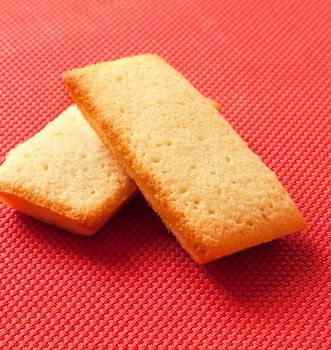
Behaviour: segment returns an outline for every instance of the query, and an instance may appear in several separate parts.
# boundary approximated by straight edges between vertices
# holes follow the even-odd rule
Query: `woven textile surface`
[[[169,61],[204,94],[219,101],[224,116],[271,169],[275,171],[308,220],[309,229],[203,266],[196,265],[181,248],[140,195],[128,205],[95,236],[88,238],[78,237],[37,221],[0,204],[0,349],[307,349],[331,349],[330,243],[331,25],[331,1],[293,0],[143,0],[28,0],[24,1],[0,0],[0,162],[11,148],[35,134],[71,103],[61,80],[61,73],[67,69],[139,53],[157,53]]]

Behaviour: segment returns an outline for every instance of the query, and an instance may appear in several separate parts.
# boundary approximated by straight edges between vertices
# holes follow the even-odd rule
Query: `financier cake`
[[[77,234],[86,235],[92,235],[106,223],[137,191],[135,183],[127,176],[106,147],[87,123],[76,106],[71,106],[62,113],[42,130],[26,142],[19,145],[9,152],[4,163],[0,167],[0,199],[10,206],[36,218]]]
[[[135,181],[149,203],[159,215],[164,223],[195,261],[204,263],[258,244],[304,229],[306,225],[304,218],[273,172],[265,166],[259,157],[253,153],[227,122],[187,80],[161,58],[154,55],[139,55],[110,62],[101,63],[70,71],[64,74],[64,81],[72,98],[101,139],[107,144],[128,175]]]

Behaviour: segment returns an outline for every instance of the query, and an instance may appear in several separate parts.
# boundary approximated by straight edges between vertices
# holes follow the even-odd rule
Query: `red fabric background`
[[[61,82],[61,73],[69,68],[143,52],[158,53],[167,59],[205,94],[218,100],[223,106],[222,113],[267,165],[275,171],[298,204],[308,221],[310,229],[204,266],[197,266],[180,247],[140,196],[93,238],[77,237],[41,223],[0,205],[0,349],[268,349],[330,349],[330,186],[331,44],[331,2],[306,0],[218,0],[107,1],[41,0],[20,1],[0,0],[0,162],[12,147],[30,137],[71,103]]]

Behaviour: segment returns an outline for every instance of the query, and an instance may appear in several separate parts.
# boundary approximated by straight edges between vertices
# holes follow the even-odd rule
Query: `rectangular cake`
[[[107,147],[103,143],[85,120],[76,106],[71,106],[58,117],[30,139],[10,151],[5,161],[0,167],[0,200],[12,207],[41,220],[77,234],[86,235],[92,235],[104,225],[137,191],[135,183],[129,178],[118,164]]]
[[[303,229],[307,224],[295,204],[274,173],[264,165],[260,158],[251,151],[247,145],[210,103],[177,71],[158,56],[146,54],[75,69],[64,74],[64,81],[72,98],[90,124],[106,144],[130,177],[135,181],[149,203],[159,215],[164,223],[195,261],[204,263]]]

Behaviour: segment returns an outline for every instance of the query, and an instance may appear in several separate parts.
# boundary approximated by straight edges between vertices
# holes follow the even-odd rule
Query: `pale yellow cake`
[[[0,199],[12,207],[32,216],[77,234],[92,235],[106,223],[137,191],[136,185],[127,176],[106,147],[87,123],[76,106],[72,106],[67,109],[57,118],[29,140],[10,151],[5,161],[0,167]]]
[[[109,147],[127,173],[136,183],[148,201],[181,244],[197,262],[203,263],[288,234],[306,228],[305,220],[288,194],[272,171],[266,167],[258,156],[253,153],[235,131],[188,81],[162,59],[154,55],[140,55],[72,70],[64,74],[64,81],[71,96],[93,128]]]

